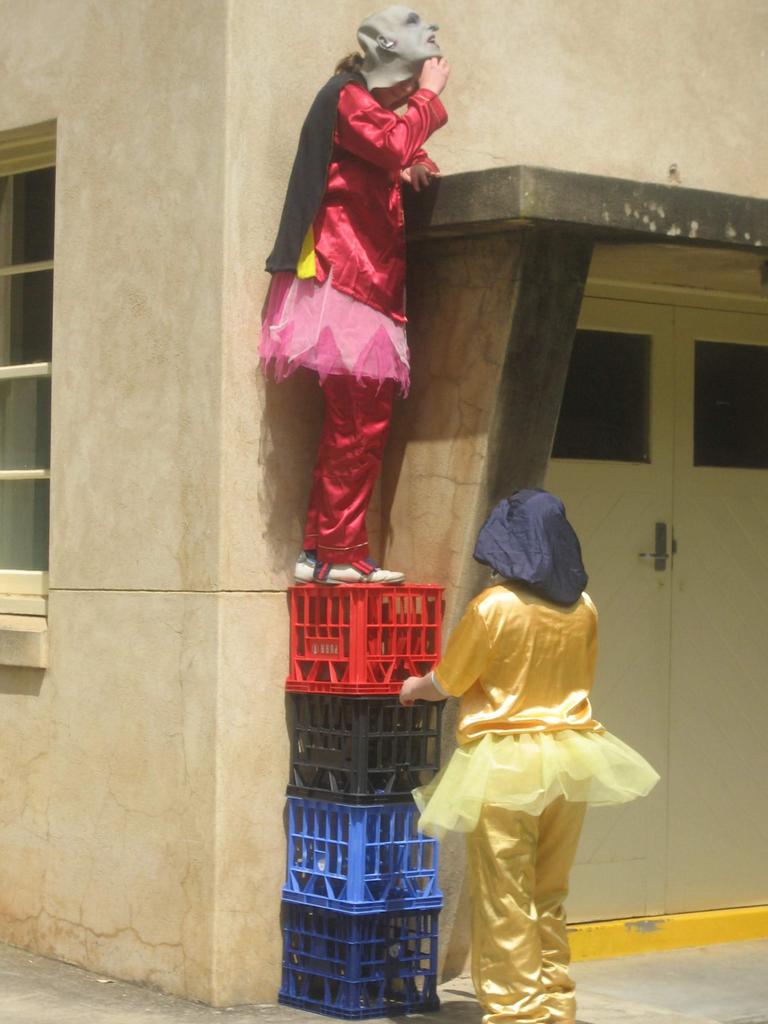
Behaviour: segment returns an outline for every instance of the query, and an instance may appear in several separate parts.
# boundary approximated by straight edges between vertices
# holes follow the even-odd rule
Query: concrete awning
[[[768,200],[684,187],[680,185],[652,183],[528,166],[510,166],[447,176],[425,192],[407,197],[408,236],[414,239],[439,235],[451,235],[512,229],[526,223],[568,225],[589,232],[595,242],[617,240],[716,245],[756,251],[768,248]]]

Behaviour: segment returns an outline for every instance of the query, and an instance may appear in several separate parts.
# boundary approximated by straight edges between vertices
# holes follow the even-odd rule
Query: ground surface
[[[574,969],[579,991],[579,1024],[768,1024],[768,940],[762,940],[576,964]],[[165,996],[141,987],[116,981],[0,944],[0,1024],[216,1024],[302,1024],[328,1019],[273,1005],[214,1009]],[[480,1024],[481,1015],[467,978],[447,982],[441,989],[443,1008],[440,1015],[421,1018],[442,1024]]]

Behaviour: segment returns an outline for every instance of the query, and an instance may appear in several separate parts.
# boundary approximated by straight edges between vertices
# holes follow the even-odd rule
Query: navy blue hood
[[[587,576],[583,565],[579,540],[566,518],[564,505],[558,498],[541,489],[526,489],[515,492],[510,498],[502,500],[492,511],[479,533],[474,552],[474,558],[508,580],[524,582],[535,594],[557,604],[570,605],[578,600],[587,583]]]

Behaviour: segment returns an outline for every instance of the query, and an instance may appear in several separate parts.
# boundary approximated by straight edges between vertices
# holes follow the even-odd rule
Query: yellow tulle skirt
[[[415,790],[413,795],[421,813],[419,828],[428,835],[440,837],[448,831],[470,832],[476,827],[483,804],[490,803],[537,816],[554,799],[563,796],[568,800],[596,806],[624,803],[647,794],[659,779],[659,775],[641,755],[607,731],[579,731],[570,729],[552,732],[497,735],[488,733],[479,740],[456,749],[444,770],[428,785]]]

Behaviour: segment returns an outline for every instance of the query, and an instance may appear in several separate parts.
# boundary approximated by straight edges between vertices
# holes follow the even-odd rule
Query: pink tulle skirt
[[[282,380],[300,367],[316,370],[321,382],[329,375],[351,375],[359,380],[370,379],[381,382],[388,379],[397,380],[403,393],[407,393],[410,380],[409,354],[404,327],[396,323],[384,314],[333,288],[330,276],[321,284],[315,279],[300,279],[290,272],[277,272],[273,276],[264,312],[259,353],[266,371],[271,371],[277,380]]]

